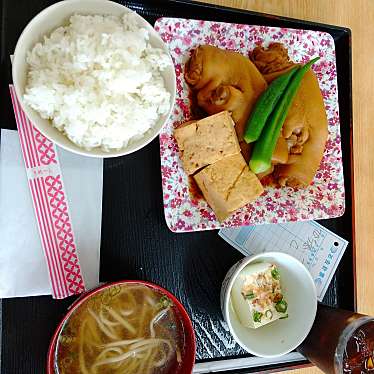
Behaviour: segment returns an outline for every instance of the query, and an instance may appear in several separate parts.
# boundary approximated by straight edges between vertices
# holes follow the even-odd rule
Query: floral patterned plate
[[[183,232],[205,230],[247,225],[332,218],[340,216],[345,212],[345,197],[341,145],[334,41],[331,35],[325,32],[262,26],[256,26],[171,18],[159,18],[155,24],[155,29],[167,44],[175,65],[177,81],[177,91],[176,102],[172,115],[160,134],[160,147],[162,182],[165,216],[168,227],[175,232]],[[311,185],[303,189],[295,189],[287,187],[267,187],[261,197],[237,211],[222,223],[218,222],[213,212],[204,199],[195,198],[190,192],[189,180],[182,167],[177,144],[173,136],[174,127],[190,118],[189,89],[184,79],[184,64],[189,57],[190,50],[202,44],[210,44],[218,47],[237,51],[247,56],[252,49],[258,45],[266,46],[273,42],[280,42],[288,47],[290,58],[296,62],[305,62],[319,54],[320,60],[312,67],[319,81],[327,113],[329,134],[323,158],[319,169]]]

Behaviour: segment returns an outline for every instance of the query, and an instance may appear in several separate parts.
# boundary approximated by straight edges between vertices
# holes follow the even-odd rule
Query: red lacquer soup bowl
[[[94,374],[102,372],[118,373],[181,374],[191,374],[194,366],[196,346],[194,332],[191,320],[185,309],[175,296],[158,285],[143,281],[125,281],[109,283],[88,292],[74,302],[65,316],[59,324],[51,340],[48,353],[47,374],[78,373],[90,373]]]

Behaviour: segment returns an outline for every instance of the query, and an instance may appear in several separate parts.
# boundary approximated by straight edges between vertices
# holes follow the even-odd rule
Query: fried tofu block
[[[198,170],[205,166],[212,164],[224,157],[240,153],[240,149],[233,122],[230,115],[227,110],[197,121],[190,121],[173,131],[178,144],[184,169],[188,175],[194,174]]]
[[[241,153],[225,157],[211,165],[196,173],[194,177],[206,200],[214,211],[219,221],[223,221],[235,211],[255,199],[262,194],[263,188],[256,175],[250,171]]]

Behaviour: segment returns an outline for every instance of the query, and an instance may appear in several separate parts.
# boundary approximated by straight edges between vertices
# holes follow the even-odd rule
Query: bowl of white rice
[[[31,20],[19,37],[14,54],[12,70],[14,88],[22,108],[30,120],[39,131],[62,148],[82,155],[94,157],[113,157],[129,154],[145,146],[157,136],[168,119],[172,110],[176,91],[174,67],[166,45],[148,22],[136,13],[120,4],[104,0],[66,0],[48,7]]]

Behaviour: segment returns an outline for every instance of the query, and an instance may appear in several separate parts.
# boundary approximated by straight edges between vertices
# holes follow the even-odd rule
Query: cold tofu
[[[203,167],[220,160],[224,157],[240,153],[240,149],[233,122],[230,115],[226,110],[217,114],[208,117],[198,121],[190,121],[175,130],[174,135],[178,144],[184,169],[189,176]]]
[[[215,213],[218,219],[222,221],[229,216],[236,210],[257,198],[263,191],[263,187],[255,174],[250,171],[241,153],[225,157],[195,174],[194,178],[202,192],[204,197]]]
[[[279,319],[287,317],[287,302],[284,300],[281,288],[279,270],[275,265],[268,263],[254,263],[246,266],[237,277],[233,285],[231,292],[231,302],[234,310],[241,324],[246,327],[253,328],[257,328]]]

